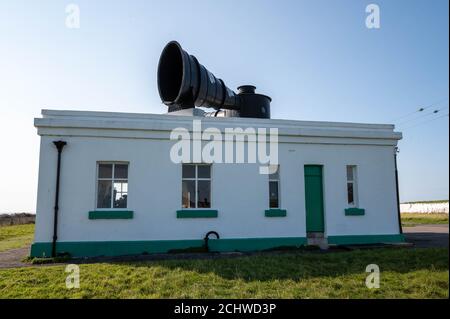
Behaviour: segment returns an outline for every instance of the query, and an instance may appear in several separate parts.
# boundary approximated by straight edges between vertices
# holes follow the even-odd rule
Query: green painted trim
[[[362,244],[366,244],[389,243],[394,243],[405,242],[404,235],[400,234],[385,234],[381,235],[357,235],[335,236],[328,236],[328,243],[331,244],[341,245]]]
[[[349,208],[345,209],[345,215],[348,216],[360,216],[365,215],[365,209],[359,208]]]
[[[132,211],[120,211],[113,210],[109,211],[89,211],[89,219],[93,220],[96,219],[132,219],[133,217],[134,212]]]
[[[68,253],[73,257],[113,256],[128,255],[135,255],[147,253],[166,253],[172,250],[179,249],[198,248],[204,245],[203,238],[196,240],[166,240],[144,241],[113,241],[57,242],[56,248],[58,253]],[[302,237],[283,237],[279,238],[248,238],[226,239],[209,239],[209,246],[211,251],[225,252],[228,251],[255,251],[280,247],[299,247],[307,244],[306,238]],[[38,242],[32,244],[30,253],[31,257],[47,257],[51,256],[52,242]]]
[[[307,241],[305,237],[277,237],[275,238],[248,238],[226,239],[210,239],[208,243],[211,251],[223,252],[232,251],[254,251],[272,249],[282,247],[298,247],[306,245]]]
[[[173,249],[185,249],[193,247],[201,247],[205,242],[201,239],[199,240],[166,240],[144,241],[97,241],[63,242],[57,242],[56,248],[58,253],[68,253],[73,257],[113,256],[128,255],[135,255],[149,253],[165,253]],[[52,242],[38,242],[32,244],[30,256],[34,257],[52,256],[51,255]]]
[[[178,210],[177,213],[177,218],[217,218],[218,214],[218,210],[203,210],[205,209],[191,210],[188,209],[184,210]]]
[[[172,250],[182,249],[197,248],[202,247],[205,242],[201,239],[196,240],[166,240],[144,241],[97,241],[75,242],[57,242],[56,248],[58,253],[68,253],[73,257],[113,256],[128,255],[135,255],[147,253],[166,253]],[[276,237],[274,238],[246,238],[224,239],[210,239],[209,244],[210,250],[218,252],[241,251],[254,251],[278,248],[283,247],[300,247],[307,244],[306,238],[302,237]],[[341,245],[404,242],[404,236],[400,234],[394,234],[390,235],[365,235],[343,236],[328,236],[328,242],[331,244]],[[38,242],[32,244],[30,255],[33,257],[51,257],[52,242]]]
[[[265,217],[286,217],[287,213],[288,212],[284,209],[268,209],[270,210],[265,210]]]

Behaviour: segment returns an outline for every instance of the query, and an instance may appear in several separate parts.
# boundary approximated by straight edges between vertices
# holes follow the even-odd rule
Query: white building
[[[34,119],[41,139],[36,227],[35,237],[31,252],[32,256],[51,256],[55,227],[57,231],[56,249],[58,253],[69,253],[74,256],[120,255],[162,252],[203,246],[206,232],[216,231],[221,239],[210,239],[209,246],[212,251],[244,251],[306,245],[308,234],[320,237],[321,233],[329,244],[354,244],[396,242],[404,241],[400,233],[396,189],[394,150],[401,135],[390,125],[320,122],[243,118],[225,118],[143,114],[43,110],[41,118]],[[192,130],[193,118],[201,120],[202,128],[215,127],[222,132],[227,128],[278,128],[278,172],[271,175],[260,174],[261,163],[230,164],[226,163],[195,163],[200,165],[174,163],[169,155],[176,141],[169,139],[172,130],[181,127]],[[58,152],[53,142],[60,140],[67,142],[61,154],[58,218],[56,228],[54,216]]]

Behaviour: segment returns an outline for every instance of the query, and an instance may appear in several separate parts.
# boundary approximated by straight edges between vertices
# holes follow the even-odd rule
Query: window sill
[[[179,218],[217,218],[218,214],[218,210],[206,209],[182,209],[184,210],[179,210],[175,213],[177,213],[176,217]]]
[[[357,208],[349,208],[345,209],[345,215],[348,216],[360,216],[365,215],[365,209]]]
[[[265,210],[265,217],[286,217],[287,213],[288,212],[284,209],[268,209],[270,210]]]
[[[99,219],[132,219],[134,214],[134,212],[132,211],[116,210],[99,210],[95,211],[89,211],[89,218],[90,220]]]

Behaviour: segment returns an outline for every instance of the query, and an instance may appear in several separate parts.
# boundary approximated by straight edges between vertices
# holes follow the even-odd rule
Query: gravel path
[[[9,250],[8,251],[0,252],[0,269],[3,268],[11,268],[28,266],[30,264],[24,263],[23,264],[22,260],[29,255],[30,247],[28,247],[30,246],[22,248]]]
[[[403,231],[406,239],[406,241],[413,243],[417,247],[423,248],[440,247],[449,247],[449,224],[441,224],[439,225],[421,225],[410,227],[403,227]]]

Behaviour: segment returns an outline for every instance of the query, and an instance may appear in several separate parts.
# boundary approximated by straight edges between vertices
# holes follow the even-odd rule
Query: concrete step
[[[325,250],[329,248],[328,242],[326,238],[307,238],[307,244],[311,246],[317,246],[321,249]]]
[[[307,234],[307,238],[325,238],[324,233],[322,232],[308,232]]]

